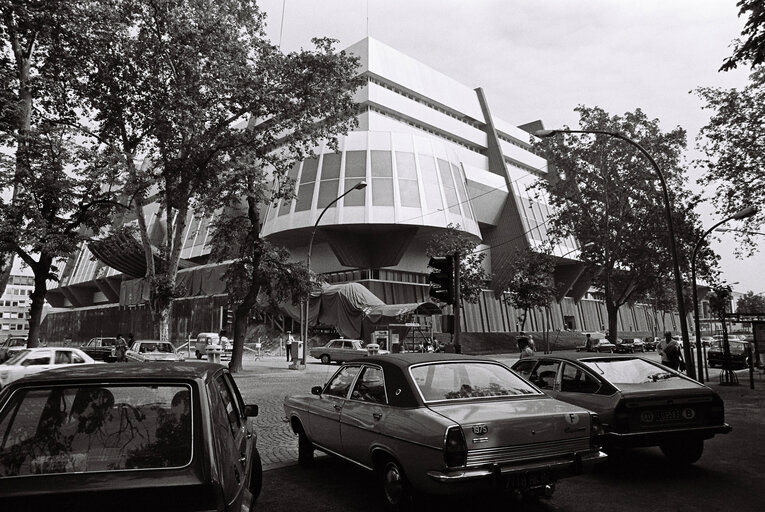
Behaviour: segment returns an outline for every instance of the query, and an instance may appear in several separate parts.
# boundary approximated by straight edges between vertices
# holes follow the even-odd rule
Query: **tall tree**
[[[752,291],[749,291],[743,296],[739,298],[736,304],[736,312],[744,314],[765,315],[765,295],[761,294],[756,294]]]
[[[671,276],[672,262],[662,193],[657,188],[655,170],[637,149],[623,141],[607,135],[584,134],[553,137],[535,143],[547,156],[551,171],[549,179],[541,179],[537,185],[538,192],[554,209],[549,221],[548,234],[558,240],[572,236],[584,247],[580,258],[594,270],[594,285],[603,291],[608,318],[608,331],[611,338],[616,336],[619,307],[641,298],[653,288],[656,282]],[[691,251],[699,231],[697,216],[693,209],[696,198],[686,189],[682,155],[686,145],[686,132],[679,127],[667,132],[662,131],[657,120],[651,120],[639,109],[621,115],[611,116],[601,108],[580,106],[575,110],[580,114],[579,129],[617,132],[640,144],[655,159],[668,184],[680,268],[688,270]]]
[[[755,234],[760,226],[765,224],[765,139],[765,127],[762,122],[765,117],[765,105],[762,100],[765,95],[765,67],[759,67],[750,76],[748,85],[743,89],[698,88],[696,92],[706,103],[704,107],[712,111],[709,123],[700,130],[697,141],[703,157],[696,163],[705,171],[698,183],[713,191],[712,199],[721,217],[728,217],[745,207],[756,206],[760,209],[756,215],[741,222],[742,229],[735,231],[741,254],[750,254],[758,249],[760,243]]]
[[[735,68],[740,64],[748,64],[753,68],[765,62],[765,8],[761,0],[740,0],[736,3],[739,8],[739,17],[749,16],[742,33],[745,40],[735,39],[733,55],[725,60],[720,70],[727,71]]]
[[[71,58],[70,43],[88,32],[88,28],[74,12],[68,2],[28,2],[0,1],[1,26],[0,77],[9,87],[0,93],[0,143],[8,156],[0,157],[0,190],[10,191],[10,199],[0,198],[0,254],[13,253],[33,270],[35,287],[31,295],[29,347],[36,346],[48,281],[57,279],[56,260],[69,255],[87,235],[98,230],[107,222],[120,190],[120,167],[115,165],[111,154],[66,126],[77,114],[78,100],[74,86],[82,76],[81,64]],[[2,257],[4,263],[9,265],[10,258]]]
[[[230,302],[234,308],[234,351],[230,365],[232,372],[241,369],[242,352],[248,319],[253,308],[281,301],[298,302],[310,292],[311,278],[304,263],[290,262],[288,251],[271,245],[261,237],[262,207],[283,197],[287,199],[294,197],[294,180],[287,177],[288,170],[299,161],[315,153],[322,141],[337,149],[337,136],[346,133],[356,125],[357,106],[352,96],[365,79],[358,75],[358,59],[344,52],[336,52],[331,39],[313,39],[315,49],[283,54],[276,48],[263,43],[261,57],[256,70],[258,81],[249,84],[251,118],[246,130],[239,131],[236,146],[229,152],[230,160],[225,168],[221,167],[210,184],[212,192],[199,204],[210,213],[225,206],[226,212],[218,217],[211,242],[213,259],[231,262],[226,275]]]
[[[477,246],[477,241],[465,235],[460,229],[459,225],[449,224],[446,230],[435,236],[429,241],[426,247],[426,256],[431,257],[438,257],[459,254],[460,258],[459,278],[460,286],[460,297],[462,301],[470,303],[477,303],[483,290],[487,276],[483,266],[483,262],[486,256],[485,252],[476,250]]]

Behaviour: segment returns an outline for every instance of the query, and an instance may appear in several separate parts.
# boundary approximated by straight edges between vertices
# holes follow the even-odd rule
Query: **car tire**
[[[414,500],[410,485],[399,463],[392,458],[388,457],[383,460],[379,470],[379,479],[381,487],[383,503],[383,509],[387,512],[404,512],[413,509],[413,504]]]
[[[315,447],[305,433],[301,425],[299,426],[298,433],[298,462],[300,466],[307,467],[313,465]]]
[[[661,452],[673,463],[679,465],[689,465],[698,461],[703,453],[704,443],[703,439],[695,438],[687,439],[675,439],[670,442],[660,445]]]
[[[323,354],[320,358],[322,364],[330,364],[331,360],[330,356],[327,354]]]
[[[253,458],[251,468],[249,490],[252,495],[252,509],[260,494],[262,489],[262,461],[259,452],[256,448],[253,454]]]

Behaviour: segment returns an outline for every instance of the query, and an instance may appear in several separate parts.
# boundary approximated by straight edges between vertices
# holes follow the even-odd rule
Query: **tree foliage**
[[[0,1],[0,77],[5,85],[0,96],[0,189],[9,194],[0,198],[0,253],[13,253],[33,270],[35,285],[31,296],[29,346],[36,346],[48,281],[57,279],[56,259],[68,256],[89,234],[97,231],[107,223],[120,191],[120,168],[109,151],[69,126],[80,105],[75,87],[82,75],[81,63],[72,58],[71,44],[87,34],[88,28],[67,2],[22,2]]]
[[[761,294],[756,294],[752,291],[749,291],[743,296],[739,298],[736,304],[736,312],[743,314],[758,314],[760,315],[765,314],[765,296]]]
[[[709,303],[710,309],[719,319],[722,319],[725,313],[729,311],[732,297],[732,290],[730,286],[724,285],[720,285],[712,288],[706,297]]]
[[[734,48],[732,56],[726,59],[719,70],[726,71],[736,68],[740,64],[748,64],[753,68],[765,62],[765,7],[761,0],[740,0],[736,3],[739,8],[739,17],[749,16],[742,33],[744,40],[738,39],[734,40]]]
[[[505,302],[523,311],[520,330],[524,330],[529,310],[536,308],[547,308],[555,299],[555,285],[553,276],[555,268],[555,258],[545,252],[540,252],[529,249],[518,249],[513,257],[509,259],[507,274],[511,277],[503,290],[495,290],[495,294],[502,297]]]
[[[581,259],[591,267],[594,276],[593,284],[603,292],[609,319],[609,334],[616,335],[618,309],[621,305],[646,297],[656,286],[657,281],[671,279],[673,266],[669,244],[665,205],[655,169],[640,151],[627,142],[605,134],[584,134],[552,137],[535,143],[546,156],[550,165],[550,178],[538,181],[537,191],[554,209],[548,223],[548,233],[554,241],[572,237],[582,245]],[[686,132],[679,127],[666,132],[661,130],[658,120],[648,118],[640,109],[620,115],[611,116],[601,108],[580,106],[576,110],[580,115],[579,130],[596,130],[619,133],[642,146],[655,160],[667,182],[680,267],[687,271],[692,249],[700,234],[700,226],[694,206],[698,199],[685,188],[683,153],[686,146]],[[711,272],[714,259],[710,252],[705,251],[706,257],[700,266],[702,274]]]
[[[754,206],[759,208],[758,214],[741,222],[741,229],[736,231],[740,254],[749,255],[758,248],[758,240],[752,232],[765,223],[765,137],[765,126],[762,122],[765,117],[765,105],[762,100],[765,95],[765,67],[752,72],[748,85],[743,89],[700,88],[695,91],[706,103],[704,108],[713,111],[708,124],[700,130],[698,138],[699,148],[704,156],[697,164],[705,171],[699,182],[713,192],[712,199],[720,215],[727,218],[745,207]]]
[[[483,262],[486,256],[485,252],[476,251],[477,242],[460,230],[460,225],[449,224],[446,230],[433,237],[426,247],[426,256],[431,257],[436,257],[459,254],[460,258],[459,276],[460,280],[460,296],[462,300],[469,303],[477,303],[484,286],[487,276],[483,266]]]

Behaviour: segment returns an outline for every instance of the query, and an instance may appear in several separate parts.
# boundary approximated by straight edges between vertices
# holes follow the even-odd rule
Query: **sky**
[[[736,0],[308,0],[258,0],[258,4],[267,15],[267,36],[285,51],[311,48],[311,37],[331,37],[338,40],[337,48],[345,48],[369,35],[472,88],[482,87],[495,116],[516,125],[541,119],[546,128],[578,125],[578,115],[574,110],[578,105],[599,106],[614,115],[642,109],[650,119],[658,119],[663,130],[683,127],[688,133],[689,186],[697,191],[704,192],[695,182],[701,174],[689,164],[700,155],[695,148],[697,134],[711,116],[693,90],[699,87],[743,88],[747,83],[748,69],[718,72],[723,60],[731,54],[731,42],[739,37],[746,20],[737,16]],[[722,280],[732,285],[734,291],[765,293],[765,274],[754,269],[765,268],[765,236],[757,255],[741,259],[734,256],[736,244],[732,233],[713,233],[708,236],[712,247],[721,257]],[[706,229],[722,219],[710,203],[702,203],[699,209]],[[724,227],[736,229],[736,222],[728,222]]]

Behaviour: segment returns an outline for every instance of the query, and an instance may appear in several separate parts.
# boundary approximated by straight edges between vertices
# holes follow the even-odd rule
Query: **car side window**
[[[553,390],[556,376],[560,363],[556,361],[541,361],[530,375],[529,380],[542,390]]]
[[[51,354],[47,352],[39,352],[34,354],[30,354],[21,364],[21,366],[26,366],[45,365],[50,364]]]
[[[387,404],[385,389],[383,372],[381,368],[368,366],[363,368],[363,372],[357,381],[355,386],[351,395],[351,399],[380,404]]]
[[[347,396],[350,387],[359,371],[359,366],[347,366],[338,371],[338,372],[335,376],[326,386],[323,394],[343,398]]]
[[[72,364],[71,351],[65,351],[57,350],[55,357],[55,364]]]
[[[233,435],[241,428],[241,414],[238,405],[227,386],[222,374],[215,379],[215,384],[220,394],[221,399],[227,415],[229,426]]]
[[[343,348],[346,349],[350,349],[350,350],[354,349],[353,344],[353,343],[349,341],[345,341],[343,344]]]
[[[71,353],[71,362],[75,364],[78,364],[85,363],[85,360],[79,355],[75,353]]]
[[[512,367],[514,371],[515,371],[523,377],[528,379],[536,362],[526,360],[528,361],[521,361]]]
[[[596,393],[600,388],[600,383],[592,376],[580,368],[570,364],[565,364],[562,374],[561,385],[561,392]]]

